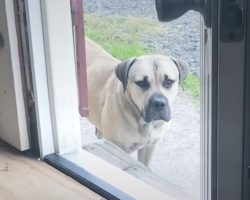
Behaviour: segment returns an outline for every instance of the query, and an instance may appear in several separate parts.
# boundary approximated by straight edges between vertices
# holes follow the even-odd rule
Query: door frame
[[[202,120],[202,151],[203,162],[201,174],[202,180],[201,199],[207,200],[222,199],[230,200],[243,198],[243,170],[246,171],[246,166],[243,165],[244,151],[244,138],[246,135],[244,128],[245,115],[250,115],[245,113],[245,109],[249,103],[245,99],[246,80],[249,80],[249,75],[245,74],[246,65],[245,61],[246,49],[246,32],[244,32],[245,38],[239,42],[223,42],[221,38],[222,27],[221,23],[222,15],[222,5],[223,1],[212,0],[212,7],[211,11],[212,21],[212,27],[208,28],[204,27],[203,36],[204,45],[203,60],[202,58],[204,68],[202,74]]]
[[[250,39],[249,35],[246,41],[247,41],[246,51],[246,55],[249,55],[249,56],[246,56],[246,60],[245,79],[245,113],[244,118],[245,116],[244,125],[244,150],[243,148],[244,154],[243,175],[244,180],[243,181],[243,199],[246,200],[250,199],[250,183],[249,179],[250,169],[250,103],[250,53]],[[246,15],[247,23],[247,33],[250,33],[250,3],[248,3],[247,6],[248,11],[249,11]]]
[[[52,128],[52,123],[49,96],[49,90],[46,65],[45,46],[44,41],[43,28],[41,8],[41,0],[25,0],[26,13],[27,21],[27,27],[29,42],[30,55],[31,69],[33,85],[35,106],[36,114],[38,137],[39,142],[40,156],[43,157],[51,153],[55,153],[54,136]]]

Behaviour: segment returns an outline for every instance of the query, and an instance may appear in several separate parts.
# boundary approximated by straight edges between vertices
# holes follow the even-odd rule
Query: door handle
[[[193,10],[197,11],[203,16],[204,22],[207,27],[211,27],[210,11],[211,9],[211,0],[155,0],[157,13],[159,21],[169,21],[178,18],[189,10]]]
[[[245,16],[244,9],[246,0],[221,0],[220,3],[221,14],[220,15],[220,37],[223,42],[240,42],[244,38]],[[189,10],[194,10],[199,12],[203,16],[205,27],[211,28],[211,0],[155,0],[157,13],[159,21],[169,21],[178,18]]]

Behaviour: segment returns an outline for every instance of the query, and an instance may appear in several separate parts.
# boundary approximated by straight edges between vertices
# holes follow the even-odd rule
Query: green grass
[[[85,28],[86,36],[95,41],[99,44],[108,52],[115,57],[121,60],[134,56],[138,56],[153,53],[144,43],[139,40],[145,35],[150,36],[154,36],[157,32],[161,30],[156,23],[150,20],[146,20],[140,19],[133,17],[105,17],[101,17],[94,15],[90,15],[86,14],[85,17]]]
[[[188,74],[188,75],[183,85],[184,89],[185,92],[194,97],[197,98],[200,96],[200,79],[196,76],[195,76],[192,74]]]
[[[154,37],[155,35],[163,32],[163,28],[155,21],[148,19],[144,19],[132,17],[114,17],[116,16],[109,17],[99,16],[91,14],[85,14],[85,32],[87,37],[93,40],[103,47],[103,48],[113,56],[121,60],[126,59],[130,57],[139,56],[147,54],[154,54],[158,52],[154,52],[141,41],[141,38],[150,37]],[[199,78],[191,74],[189,74],[183,85],[184,91],[195,98],[199,97],[200,93],[200,85]]]
[[[127,41],[127,42],[112,38],[112,36],[110,35],[105,35],[99,30],[87,30],[86,32],[86,36],[95,41],[99,44],[108,52],[113,56],[121,60],[127,59],[127,58],[135,56],[139,56],[147,53],[148,55],[150,52],[142,43],[138,42],[131,42]]]

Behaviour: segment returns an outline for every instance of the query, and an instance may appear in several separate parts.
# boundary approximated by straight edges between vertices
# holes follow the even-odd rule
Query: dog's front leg
[[[149,165],[153,155],[158,143],[159,143],[159,140],[157,140],[153,142],[144,146],[144,147],[138,150],[138,160],[144,164],[149,167]]]

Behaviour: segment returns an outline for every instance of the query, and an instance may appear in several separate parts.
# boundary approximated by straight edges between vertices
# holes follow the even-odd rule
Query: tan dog
[[[128,153],[138,150],[138,160],[148,166],[157,144],[169,128],[171,117],[171,106],[177,94],[179,82],[184,80],[187,74],[187,66],[180,62],[164,56],[154,55],[143,56],[136,58],[132,58],[121,62],[102,50],[99,46],[87,39],[86,42],[87,62],[88,72],[89,108],[90,114],[89,119],[97,128],[99,135],[109,140]]]

